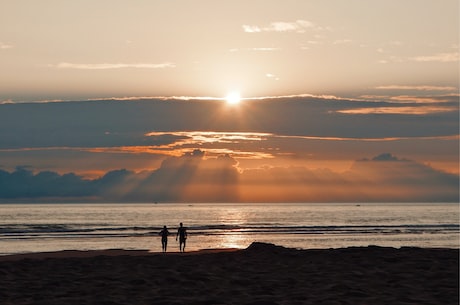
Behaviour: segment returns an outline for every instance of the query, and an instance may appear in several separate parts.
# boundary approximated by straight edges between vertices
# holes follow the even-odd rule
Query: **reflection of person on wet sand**
[[[167,248],[168,236],[170,234],[166,226],[165,225],[161,231],[160,230],[159,236],[160,234],[162,238],[161,243],[162,241],[162,251],[165,252],[166,252]]]
[[[179,240],[180,252],[184,252],[185,250],[187,236],[187,232],[185,226],[184,228],[182,223],[180,223],[180,227],[178,229],[176,236],[176,242],[179,235]]]

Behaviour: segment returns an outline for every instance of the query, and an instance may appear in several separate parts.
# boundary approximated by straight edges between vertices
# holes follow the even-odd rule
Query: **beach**
[[[65,251],[10,255],[0,257],[0,298],[2,304],[254,304],[459,304],[459,249],[434,249],[407,247],[397,248],[371,246],[330,249],[297,250],[265,243],[255,242],[245,249],[212,249],[182,253],[170,252],[165,254],[138,250]]]

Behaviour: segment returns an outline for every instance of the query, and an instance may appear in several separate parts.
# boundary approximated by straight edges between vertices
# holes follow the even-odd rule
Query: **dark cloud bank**
[[[59,147],[104,147],[169,144],[177,139],[171,138],[147,137],[146,133],[153,131],[185,131],[265,132],[283,135],[296,135],[324,137],[367,138],[448,136],[457,135],[459,126],[458,97],[453,97],[449,100],[430,104],[426,103],[421,106],[449,106],[454,108],[450,111],[430,113],[422,115],[404,114],[348,114],[340,112],[372,107],[378,109],[409,107],[421,107],[417,102],[402,103],[387,101],[375,102],[313,97],[294,97],[273,99],[246,101],[234,109],[227,109],[225,103],[218,101],[197,100],[193,101],[176,100],[166,101],[157,99],[125,101],[99,101],[44,103],[6,104],[0,105],[0,149]]]
[[[203,151],[196,150],[180,157],[168,157],[157,170],[137,173],[122,169],[108,172],[100,178],[91,180],[84,179],[72,173],[62,175],[48,171],[34,173],[26,167],[18,167],[12,172],[0,170],[0,202],[189,202],[362,202],[459,202],[459,177],[435,170],[430,167],[408,160],[400,159],[390,154],[382,154],[371,159],[357,160],[348,172],[336,173],[329,170],[312,170],[302,167],[277,167],[253,169],[239,172],[236,161],[228,155],[206,159]]]
[[[155,147],[175,143],[181,136],[173,135],[174,131],[253,132],[271,133],[282,136],[332,137],[343,138],[391,138],[444,137],[457,136],[459,127],[458,96],[442,102],[442,106],[450,106],[453,110],[416,115],[412,114],[352,114],[344,112],[369,107],[382,109],[412,106],[419,107],[418,103],[382,101],[378,102],[355,101],[343,99],[308,97],[246,101],[235,108],[228,108],[223,102],[202,100],[188,101],[181,100],[167,101],[158,99],[127,101],[97,101],[52,103],[0,104],[0,149],[6,153],[53,149],[77,149],[148,146]],[[436,170],[430,167],[413,161],[400,159],[390,154],[383,154],[372,159],[356,161],[348,172],[338,173],[327,169],[311,170],[304,167],[273,167],[239,170],[236,160],[226,154],[217,158],[204,158],[202,151],[196,150],[180,157],[171,157],[164,160],[156,170],[139,172],[122,169],[108,172],[100,178],[89,180],[74,173],[60,174],[50,171],[33,172],[29,167],[18,167],[13,171],[0,170],[0,201],[75,202],[263,202],[375,202],[396,201],[427,202],[440,201],[459,202],[459,177]],[[147,136],[152,131],[166,132],[161,136]],[[112,168],[128,167],[125,163],[120,165]],[[440,102],[433,102],[433,106],[438,106]]]

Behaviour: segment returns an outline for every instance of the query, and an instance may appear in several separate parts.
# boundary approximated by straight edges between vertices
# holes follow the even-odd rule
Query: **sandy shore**
[[[161,254],[142,251],[109,250],[103,251],[68,251],[8,256],[0,257],[0,304],[254,304],[374,304],[459,304],[459,249],[384,248],[374,247],[315,250],[294,250],[268,244],[254,243],[248,249],[240,250],[231,249],[207,250],[182,254],[178,253]]]

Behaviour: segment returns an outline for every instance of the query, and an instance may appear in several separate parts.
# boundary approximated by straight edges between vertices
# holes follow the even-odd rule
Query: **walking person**
[[[162,230],[161,230],[159,234],[161,237],[162,247],[162,251],[163,253],[167,251],[168,235],[170,235],[170,233],[165,225]]]
[[[185,252],[186,241],[187,237],[187,231],[185,227],[183,227],[183,223],[181,222],[176,235],[176,242],[178,237],[179,237],[179,240],[180,252]]]

